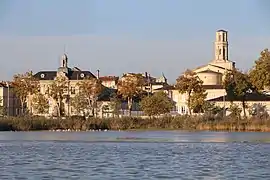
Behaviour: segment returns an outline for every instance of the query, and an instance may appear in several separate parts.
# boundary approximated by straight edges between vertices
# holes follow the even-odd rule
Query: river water
[[[104,180],[115,179],[119,180],[144,179],[173,179],[177,180],[184,179],[206,179],[204,180],[225,179],[270,179],[270,133],[237,133],[215,132],[195,132],[173,131],[155,131],[113,132],[110,131],[106,132],[0,132],[0,179],[21,179],[38,180],[42,179],[50,180],[67,179]]]

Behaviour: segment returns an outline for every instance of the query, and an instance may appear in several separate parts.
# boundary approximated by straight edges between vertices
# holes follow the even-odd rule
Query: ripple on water
[[[269,152],[270,144],[266,143],[240,143],[239,141],[234,143],[229,142],[220,143],[195,141],[198,134],[194,134],[196,137],[189,138],[190,142],[177,142],[173,143],[161,142],[133,142],[125,141],[125,143],[112,141],[108,142],[96,142],[82,141],[87,136],[75,137],[80,141],[70,140],[60,141],[46,140],[40,141],[36,140],[32,141],[28,139],[26,140],[2,141],[0,145],[0,156],[1,162],[0,167],[1,179],[128,179],[222,179],[270,179],[269,165],[270,161],[270,154]],[[155,135],[149,134],[150,139],[155,137],[158,138],[173,139],[177,135],[174,133],[170,133]],[[114,135],[110,134],[110,138],[127,137],[127,134],[118,134]],[[131,137],[137,137],[141,139],[140,134],[132,133]],[[181,136],[177,137],[181,139]]]

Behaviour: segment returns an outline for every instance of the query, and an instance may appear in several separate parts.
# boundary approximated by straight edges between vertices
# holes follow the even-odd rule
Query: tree
[[[66,97],[66,93],[68,90],[68,81],[66,77],[64,76],[57,76],[54,81],[50,85],[47,93],[55,102],[56,100],[57,113],[58,117],[61,117],[64,113],[63,107],[63,101]]]
[[[35,111],[39,114],[45,114],[49,112],[49,104],[48,100],[45,96],[45,95],[39,92],[33,96],[32,101],[33,107]]]
[[[255,65],[251,70],[249,74],[251,82],[258,90],[264,90],[264,88],[270,88],[270,53],[268,49],[264,49],[260,54],[260,55],[259,59],[255,61]]]
[[[196,74],[196,73],[190,70],[186,70],[183,74],[176,79],[176,88],[178,89],[180,93],[185,94],[186,92],[187,96],[187,105],[189,109],[189,113],[191,116],[191,111],[193,108],[203,105],[200,103],[203,103],[206,96],[206,94],[204,90],[202,85],[203,83]],[[195,99],[199,97],[201,98],[197,99]]]
[[[75,109],[75,113],[78,115],[81,115],[82,112],[84,116],[88,115],[89,114],[85,111],[88,109],[88,102],[84,95],[85,94],[83,94],[80,92],[78,93],[73,97],[71,99],[71,106]]]
[[[172,101],[168,98],[167,94],[162,91],[160,91],[155,93],[151,96],[148,96],[144,97],[140,103],[140,105],[144,113],[150,117],[159,115],[167,113],[169,113],[172,109],[174,105]]]
[[[27,72],[24,74],[19,74],[15,75],[13,79],[13,83],[14,91],[16,95],[20,100],[21,106],[21,113],[24,114],[24,109],[26,105],[27,99],[28,98],[34,94],[38,92],[39,86],[38,87],[39,83],[38,80],[34,78],[32,72]],[[29,103],[31,103],[31,100],[29,100]],[[31,105],[30,106],[31,108]]]
[[[257,117],[261,119],[266,119],[270,116],[269,115],[267,111],[267,107],[266,106],[259,103],[255,103],[257,104],[252,104],[254,105],[250,107],[250,111],[249,113],[253,116]]]
[[[122,106],[121,98],[120,100],[117,96],[117,94],[113,94],[111,98],[110,97],[109,109],[111,109],[113,114],[114,115],[119,116],[119,112],[121,109],[121,104]]]
[[[224,114],[223,113],[225,113],[225,109],[219,106],[216,106],[215,103],[207,101],[205,101],[202,108],[205,115],[220,115],[222,111],[222,115],[222,116],[226,115]]]
[[[123,98],[127,100],[128,104],[129,116],[131,116],[131,112],[134,98],[139,96],[142,94],[143,90],[142,88],[145,82],[143,76],[140,74],[134,74],[128,75],[126,74],[119,80],[117,85],[118,89],[118,94],[122,96]]]
[[[230,105],[229,109],[231,112],[230,116],[234,117],[232,118],[237,118],[237,120],[240,119],[241,113],[242,112],[241,108],[240,108],[235,104],[231,104],[231,107]]]
[[[201,89],[201,90],[197,92],[193,92],[190,97],[190,106],[192,110],[193,108],[193,112],[198,113],[203,113],[204,111],[203,107],[204,107],[206,96],[207,98],[207,94],[204,89]]]
[[[246,118],[246,97],[249,92],[249,91],[253,89],[253,87],[249,79],[248,75],[243,73],[240,71],[235,69],[235,70],[230,71],[226,74],[224,82],[224,86],[226,90],[228,98],[233,102],[235,100],[240,99],[242,102],[242,106],[244,115]]]
[[[99,96],[100,96],[104,89],[104,87],[99,79],[91,77],[86,77],[86,78],[79,82],[78,83],[77,85],[79,88],[80,95],[86,99],[87,101],[88,106],[88,110],[91,110],[92,108],[92,114],[93,116],[97,116],[97,101]]]

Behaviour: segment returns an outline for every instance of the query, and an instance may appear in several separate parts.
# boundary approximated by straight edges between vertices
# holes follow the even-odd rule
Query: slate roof
[[[91,77],[96,78],[95,75],[94,75],[89,71],[76,71],[69,69],[67,76],[70,80],[81,80],[85,78],[86,77]],[[33,76],[39,80],[54,80],[55,76],[56,78],[57,72],[58,71],[41,71],[37,73]]]
[[[203,88],[207,90],[208,89],[224,89],[223,85],[203,85]]]
[[[245,99],[247,101],[270,101],[270,95],[261,94],[257,93],[251,93],[247,94],[247,95]],[[224,96],[222,96],[212,99],[211,99],[207,101],[214,102],[222,102],[224,100]],[[226,94],[225,99],[225,101],[231,101],[231,97],[230,99]],[[241,99],[239,98],[234,98],[234,101],[241,101]]]

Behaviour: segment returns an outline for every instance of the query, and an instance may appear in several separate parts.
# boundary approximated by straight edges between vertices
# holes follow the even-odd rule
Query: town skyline
[[[56,70],[59,66],[59,60],[64,52],[64,45],[68,54],[70,67],[77,66],[84,70],[89,70],[94,73],[99,69],[102,76],[111,75],[119,76],[127,72],[148,72],[154,76],[160,76],[163,72],[171,84],[187,68],[191,69],[209,62],[214,58],[214,50],[215,31],[222,29],[229,31],[229,59],[236,62],[236,67],[244,71],[250,69],[262,50],[270,46],[270,37],[268,24],[263,24],[266,12],[263,8],[263,3],[257,3],[251,0],[245,2],[243,6],[243,1],[229,1],[224,5],[230,8],[230,16],[222,13],[217,13],[219,5],[209,2],[197,3],[193,14],[186,10],[193,6],[195,1],[171,1],[165,4],[158,0],[155,4],[148,2],[117,1],[117,3],[111,3],[107,1],[86,1],[79,3],[73,3],[69,1],[54,3],[49,16],[45,16],[53,1],[39,2],[26,1],[23,3],[15,1],[1,1],[1,7],[6,7],[5,11],[1,11],[0,22],[0,61],[2,65],[0,69],[0,75],[2,80],[11,80],[14,74],[31,70],[35,72],[43,70]],[[64,13],[70,11],[73,7],[82,8],[82,12],[72,13]],[[167,13],[159,14],[160,10]],[[30,5],[33,11],[29,11]],[[81,18],[82,22],[77,21]]]

